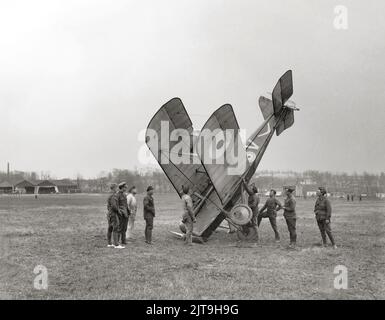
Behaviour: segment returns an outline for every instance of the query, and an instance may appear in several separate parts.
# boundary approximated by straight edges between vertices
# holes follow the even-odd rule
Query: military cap
[[[119,186],[119,189],[121,189],[128,184],[125,182],[120,182],[118,186]]]
[[[155,189],[151,186],[148,186],[147,188],[147,192]]]
[[[320,187],[318,188],[321,193],[321,194],[325,195],[327,192],[325,188],[324,187]]]
[[[294,192],[295,189],[294,188],[288,187],[286,190],[291,193]]]

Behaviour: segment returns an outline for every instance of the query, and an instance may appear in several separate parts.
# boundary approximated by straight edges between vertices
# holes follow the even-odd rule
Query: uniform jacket
[[[268,198],[263,206],[260,211],[261,213],[265,210],[266,210],[268,215],[276,216],[277,215],[277,211],[282,208],[282,206],[280,202],[275,198]]]
[[[155,211],[154,200],[152,196],[148,195],[146,195],[143,200],[143,214],[145,219],[148,217],[155,217]]]
[[[107,200],[107,206],[108,214],[110,215],[119,213],[118,212],[118,207],[117,198],[117,194],[115,193],[111,193]]]
[[[315,208],[314,210],[317,220],[328,220],[330,219],[332,210],[331,211],[331,206],[330,202],[326,197],[322,196],[320,197],[318,197],[315,203]]]
[[[123,191],[119,191],[117,195],[118,211],[120,216],[123,216],[127,218],[130,214],[129,208],[128,207],[127,198],[124,192]]]
[[[295,211],[296,206],[296,202],[295,198],[291,196],[292,197],[287,197],[284,202],[284,208],[285,206],[284,213],[284,217],[287,218],[296,218],[296,209]]]

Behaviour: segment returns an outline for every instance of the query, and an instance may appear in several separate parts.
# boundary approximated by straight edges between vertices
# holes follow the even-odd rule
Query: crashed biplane
[[[245,192],[242,180],[249,182],[254,174],[269,143],[274,133],[278,136],[285,130],[294,124],[294,110],[300,110],[288,99],[293,95],[292,71],[288,70],[279,80],[273,90],[271,99],[261,96],[258,101],[264,120],[258,129],[244,143],[238,123],[231,105],[225,104],[215,111],[206,122],[199,134],[195,132],[189,116],[180,98],[173,98],[161,107],[151,120],[146,131],[146,143],[178,194],[182,196],[182,186],[189,186],[193,203],[193,211],[196,218],[193,233],[195,239],[206,241],[214,231],[226,220],[231,230],[236,231],[240,239],[248,239],[255,236],[256,229],[250,224],[252,213],[245,200]]]

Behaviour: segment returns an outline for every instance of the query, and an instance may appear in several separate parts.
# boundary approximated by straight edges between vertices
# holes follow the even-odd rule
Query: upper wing
[[[240,177],[246,169],[247,163],[247,159],[245,149],[242,143],[239,131],[239,127],[231,105],[227,104],[222,106],[213,113],[204,126],[198,139],[198,144],[197,151],[208,175],[211,180],[217,194],[224,205],[232,195],[236,184],[240,181]]]
[[[194,143],[192,123],[182,102],[179,98],[173,98],[161,107],[151,120],[146,131],[146,143],[175,189],[180,196],[181,194],[182,185],[189,186],[192,192],[202,193],[207,189],[210,184],[210,180],[205,171],[198,156],[194,153]]]

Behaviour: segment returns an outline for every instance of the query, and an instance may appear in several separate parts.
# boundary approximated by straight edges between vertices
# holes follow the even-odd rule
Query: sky
[[[40,1],[0,0],[0,172],[10,162],[12,170],[33,171],[47,171],[57,178],[82,176],[95,178],[100,172],[118,168],[139,168],[143,166],[138,159],[138,152],[143,146],[144,130],[154,113],[171,98],[180,96],[196,128],[200,129],[211,113],[226,102],[232,105],[241,127],[251,133],[263,120],[257,102],[260,95],[268,95],[281,75],[288,69],[293,69],[294,94],[292,98],[301,110],[295,114],[295,125],[281,135],[273,138],[259,166],[259,170],[289,170],[300,171],[311,169],[339,172],[385,172],[385,61],[385,20],[383,16],[385,2],[381,0],[359,1],[209,0],[56,1]],[[336,5],[344,5],[347,10],[347,29],[336,29]]]

